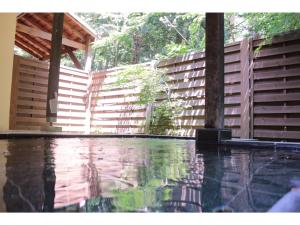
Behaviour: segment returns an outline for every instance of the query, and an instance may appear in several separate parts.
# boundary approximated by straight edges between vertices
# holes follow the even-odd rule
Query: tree
[[[205,15],[193,13],[162,13],[130,13],[126,14],[120,13],[107,13],[103,14],[89,13],[78,13],[88,24],[96,30],[97,34],[97,40],[94,44],[94,59],[92,67],[93,70],[99,70],[122,65],[135,64],[149,61],[156,59],[168,58],[194,51],[202,51],[205,47]],[[258,35],[269,39],[275,34],[300,28],[300,13],[225,13],[224,19],[225,43],[229,43],[241,40],[242,38],[249,37]],[[64,65],[72,65],[71,60],[66,57],[62,60]],[[77,51],[77,56],[83,60],[83,53]]]

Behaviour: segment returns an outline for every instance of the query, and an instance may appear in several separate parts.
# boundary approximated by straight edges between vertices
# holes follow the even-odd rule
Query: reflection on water
[[[269,208],[284,194],[289,190],[288,185],[289,178],[300,177],[299,153],[265,150],[217,149],[208,149],[204,152],[197,152],[194,147],[194,141],[187,140],[133,139],[108,138],[90,139],[40,139],[22,139],[0,140],[0,211],[18,212],[45,211],[117,212],[124,211],[129,212],[134,211],[143,212],[154,211],[177,212],[206,212],[217,211],[221,208],[250,212],[255,211],[265,211]]]

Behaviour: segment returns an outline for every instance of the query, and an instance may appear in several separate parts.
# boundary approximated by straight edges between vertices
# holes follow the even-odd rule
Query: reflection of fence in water
[[[187,176],[175,181],[170,180],[170,182],[174,182],[177,184],[174,186],[169,186],[172,190],[171,199],[162,202],[162,206],[165,211],[183,211],[202,212],[201,188],[203,183],[204,173],[204,163],[202,155],[196,154],[194,149],[192,145],[187,145],[188,152],[190,153],[189,157],[190,157],[188,164],[189,165],[188,172]]]
[[[56,196],[55,197],[55,208],[59,208],[65,206],[83,202],[87,199],[99,196],[106,198],[111,198],[113,190],[117,189],[121,190],[137,186],[137,166],[142,158],[138,152],[127,150],[129,149],[123,147],[119,139],[110,139],[108,143],[105,139],[95,142],[95,146],[88,142],[84,143],[83,140],[73,140],[72,145],[82,146],[84,147],[72,148],[65,148],[68,144],[69,139],[62,139],[58,140],[61,147],[54,149],[56,182],[55,187]],[[74,143],[76,141],[79,143]]]
[[[44,183],[43,179],[44,163],[44,154],[45,142],[40,139],[36,139],[34,142],[30,139],[14,139],[9,141],[5,140],[6,144],[5,149],[7,149],[6,162],[5,169],[6,167],[6,183],[0,184],[0,187],[3,191],[3,198],[0,201],[5,201],[6,211],[11,212],[21,212],[42,211],[44,203]]]

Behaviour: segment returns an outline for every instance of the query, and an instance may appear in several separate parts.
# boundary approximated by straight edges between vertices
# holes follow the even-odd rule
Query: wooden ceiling
[[[17,23],[15,39],[15,45],[27,52],[36,58],[40,60],[48,60],[50,56],[51,44],[52,29],[53,13],[23,13],[18,15],[17,19]],[[91,28],[75,15],[70,13],[65,13],[64,20],[64,27],[62,45],[62,54],[68,53],[78,49],[86,50],[89,44],[95,40],[96,35],[92,28]]]

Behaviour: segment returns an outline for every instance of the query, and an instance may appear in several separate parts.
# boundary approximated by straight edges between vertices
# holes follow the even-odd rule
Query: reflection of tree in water
[[[117,211],[145,211],[162,210],[166,211],[177,208],[182,206],[181,203],[186,204],[186,202],[183,198],[187,196],[184,191],[189,192],[188,184],[183,183],[190,179],[188,176],[190,157],[193,153],[188,151],[193,149],[191,145],[168,140],[150,140],[147,146],[148,150],[147,161],[138,167],[138,178],[139,186],[135,188],[131,188],[125,191],[115,190],[115,197],[114,201]],[[182,184],[177,185],[181,180]]]

